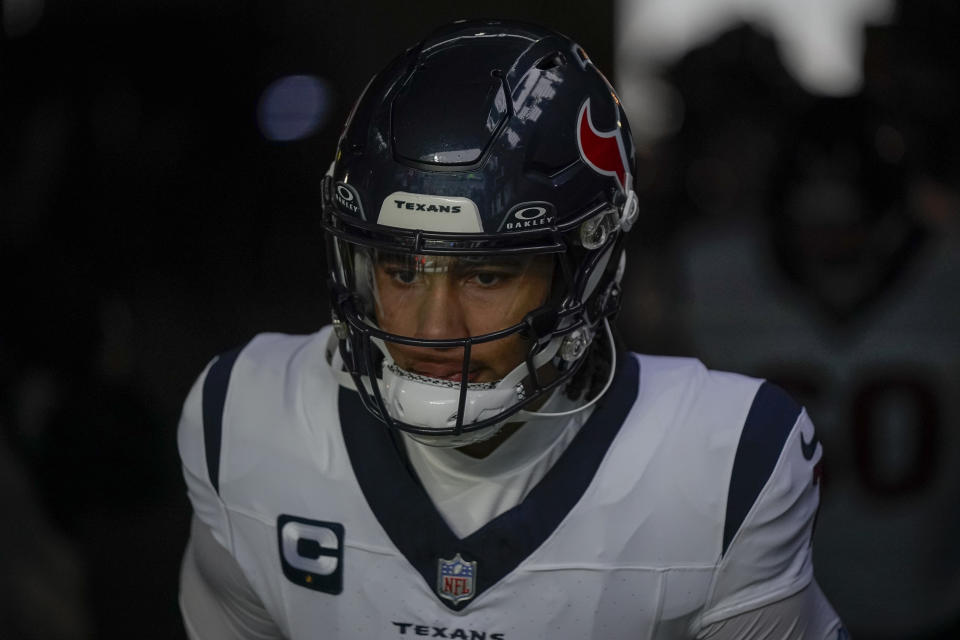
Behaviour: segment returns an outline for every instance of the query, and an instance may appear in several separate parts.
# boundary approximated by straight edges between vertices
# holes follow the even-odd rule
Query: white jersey
[[[816,466],[822,454],[807,414],[775,386],[742,376],[708,371],[696,360],[628,355],[622,357],[611,389],[547,473],[521,502],[462,539],[452,532],[417,479],[396,436],[364,410],[357,393],[338,387],[323,354],[329,327],[314,336],[260,335],[242,349],[218,357],[203,374],[187,398],[178,436],[193,511],[234,559],[275,624],[290,639],[437,637],[494,640],[585,638],[694,638],[710,625],[803,591],[812,580],[811,534],[818,504]]]

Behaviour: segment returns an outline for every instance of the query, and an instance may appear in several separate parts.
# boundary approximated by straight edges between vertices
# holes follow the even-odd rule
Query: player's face
[[[381,328],[393,334],[426,339],[449,339],[480,335],[504,329],[521,321],[527,313],[542,305],[548,294],[553,272],[553,259],[548,256],[512,256],[475,258],[388,254],[380,253],[374,262],[374,280],[377,321]],[[491,382],[501,379],[523,361],[529,344],[515,333],[506,338],[473,345],[470,354],[469,382]],[[430,377],[460,381],[462,377],[463,348],[436,349],[387,343],[388,348],[397,365],[406,370]]]

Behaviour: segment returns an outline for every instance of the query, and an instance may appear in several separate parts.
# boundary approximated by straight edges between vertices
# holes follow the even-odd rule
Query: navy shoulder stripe
[[[202,412],[205,452],[209,478],[214,489],[219,494],[219,473],[223,415],[225,406],[225,400],[233,365],[243,347],[239,347],[219,355],[210,367],[203,384],[202,399]]]
[[[768,480],[781,454],[787,437],[791,431],[801,411],[801,407],[782,388],[765,381],[758,389],[744,424],[735,456],[727,500],[722,549],[724,553]]]

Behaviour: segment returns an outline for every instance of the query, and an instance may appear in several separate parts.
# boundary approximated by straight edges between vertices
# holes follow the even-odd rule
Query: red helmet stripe
[[[625,191],[627,187],[628,162],[619,127],[605,132],[598,131],[594,126],[590,112],[590,101],[588,97],[581,108],[578,119],[577,132],[578,145],[581,157],[592,169],[603,175],[616,176],[621,189]]]

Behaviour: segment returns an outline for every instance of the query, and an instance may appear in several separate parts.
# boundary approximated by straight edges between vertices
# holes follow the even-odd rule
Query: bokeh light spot
[[[333,93],[329,83],[322,79],[311,75],[292,75],[278,78],[263,91],[258,107],[258,122],[261,132],[267,139],[275,141],[291,141],[304,138],[322,128],[331,110],[333,102]]]

